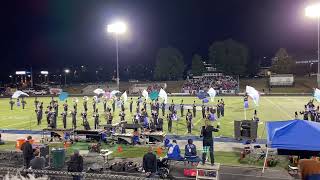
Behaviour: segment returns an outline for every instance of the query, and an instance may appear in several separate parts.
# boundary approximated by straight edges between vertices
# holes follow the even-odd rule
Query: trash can
[[[64,167],[65,161],[65,149],[63,148],[54,148],[51,150],[52,160],[52,168],[55,169],[62,169]]]

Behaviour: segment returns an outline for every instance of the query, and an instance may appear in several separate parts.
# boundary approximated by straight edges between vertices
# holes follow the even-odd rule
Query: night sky
[[[1,40],[1,79],[8,78],[9,74],[16,70],[31,67],[38,70],[43,69],[51,70],[83,65],[97,66],[115,66],[115,40],[113,36],[105,32],[105,26],[116,20],[126,21],[128,25],[128,32],[120,38],[120,62],[122,67],[140,63],[154,64],[157,50],[162,47],[171,46],[179,49],[182,53],[186,63],[190,65],[192,55],[198,53],[207,59],[209,46],[215,41],[231,38],[243,43],[249,48],[251,58],[258,59],[264,56],[270,57],[275,54],[276,50],[281,47],[286,47],[291,54],[316,54],[317,20],[304,17],[304,9],[307,5],[318,1],[290,0],[226,0],[222,1],[206,0],[116,0],[112,1],[102,0],[38,0],[22,1],[9,0],[1,2],[1,28],[0,32]]]

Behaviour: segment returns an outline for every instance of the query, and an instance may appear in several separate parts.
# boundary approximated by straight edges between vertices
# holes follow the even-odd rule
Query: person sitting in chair
[[[180,154],[180,150],[179,146],[176,141],[177,140],[173,140],[171,144],[170,143],[168,147],[169,147],[167,154],[167,158],[169,159],[178,160],[182,160],[183,158]]]
[[[192,139],[188,139],[188,143],[185,147],[185,158],[196,158],[197,156],[197,152],[196,147],[193,143],[193,140]]]
[[[136,127],[133,132],[133,145],[138,144],[140,144],[140,140],[139,139],[140,135],[138,130]]]

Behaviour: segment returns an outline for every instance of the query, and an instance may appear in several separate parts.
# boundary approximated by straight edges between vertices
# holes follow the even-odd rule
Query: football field
[[[215,102],[210,102],[206,104],[211,106],[217,103],[217,100],[223,98],[225,105],[225,116],[219,119],[221,130],[214,135],[221,136],[233,137],[234,120],[243,120],[246,114],[247,119],[251,119],[256,108],[260,119],[258,134],[259,138],[263,134],[265,121],[284,120],[290,120],[294,118],[294,112],[303,110],[305,104],[313,97],[307,96],[262,96],[260,99],[259,106],[255,106],[253,102],[249,98],[249,108],[245,112],[243,108],[243,96],[228,96],[224,97],[220,96],[215,98]],[[0,98],[0,129],[39,130],[47,128],[46,115],[43,113],[42,125],[38,127],[37,123],[33,96],[26,98],[27,103],[24,111],[20,105],[20,107],[14,106],[14,110],[10,110],[9,98]],[[174,122],[171,134],[188,135],[187,132],[185,117],[180,118],[180,111],[178,108],[177,112],[179,120]],[[184,104],[193,104],[194,100],[200,107],[202,103],[197,97],[169,97],[168,102],[170,104],[172,99],[176,105],[179,105],[182,99],[184,100]],[[192,135],[199,135],[201,126],[205,123],[202,117],[201,109],[193,120],[194,127],[193,125]],[[80,125],[82,121],[81,114],[83,110],[82,97],[78,97],[79,101],[78,106],[77,124],[79,128],[84,128]],[[91,128],[94,128],[92,113],[92,101],[90,97],[88,104],[88,118]],[[59,115],[57,121],[58,128],[62,128],[62,119],[61,114],[63,110],[63,102],[59,101]],[[131,124],[132,116],[129,111],[129,105],[130,97],[125,105],[126,109],[126,120]],[[100,113],[100,124],[105,124],[106,122],[102,113],[103,109],[102,102],[97,105]],[[51,99],[50,97],[39,97],[38,100],[44,102],[44,112]],[[116,107],[113,123],[119,122],[119,107]],[[71,115],[68,113],[67,122],[67,128],[71,128]],[[69,110],[70,112],[73,108],[72,98],[68,98]],[[137,97],[133,97],[133,110],[135,110],[136,106]],[[164,131],[167,131],[167,121],[164,116]],[[147,109],[149,116],[150,114],[150,106],[148,102]],[[111,107],[111,101],[107,106]],[[160,117],[162,117],[161,109],[160,111]],[[318,102],[314,104],[318,107]],[[184,110],[185,115],[188,110]],[[59,98],[55,97],[55,101]],[[167,109],[165,113],[169,113]],[[265,132],[263,136],[265,138]]]

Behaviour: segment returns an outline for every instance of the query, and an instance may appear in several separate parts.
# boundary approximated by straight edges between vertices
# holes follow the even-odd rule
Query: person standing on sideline
[[[77,150],[74,150],[74,154],[70,157],[70,161],[68,163],[67,161],[68,168],[68,172],[82,172],[83,170],[83,157],[79,154],[79,150],[75,149]],[[80,180],[81,178],[80,176],[74,175],[73,178],[73,180]]]
[[[149,177],[153,175],[155,172],[156,174],[157,168],[157,160],[156,156],[153,152],[153,150],[151,146],[149,146],[148,151],[148,153],[143,156],[143,167],[144,171],[147,175],[147,177]]]
[[[76,118],[77,114],[77,110],[76,112],[75,110],[71,112],[72,119],[72,123],[73,129],[76,129],[77,127],[77,122]]]
[[[113,114],[115,111],[115,106],[116,100],[114,98],[112,104],[112,108]]]
[[[68,112],[68,108],[67,99],[63,105],[63,108],[65,112]]]
[[[188,133],[191,134],[192,124],[192,114],[189,108],[188,111],[188,112],[186,116],[187,125]]]
[[[165,116],[165,111],[166,105],[164,100],[161,105],[162,111],[162,116]]]
[[[193,107],[193,116],[196,117],[196,105],[194,100]]]
[[[63,122],[63,126],[65,130],[66,129],[67,123],[67,111],[65,111],[61,113]]]
[[[21,147],[22,153],[23,151],[24,164],[26,169],[28,169],[30,166],[30,161],[32,160],[33,156],[33,151],[31,143],[29,141],[33,138],[30,136],[28,136],[26,142],[23,143]]]
[[[184,107],[183,100],[181,100],[180,109],[181,113],[181,117],[185,116],[184,115]]]
[[[201,136],[203,139],[203,148],[202,163],[205,164],[207,152],[208,153],[209,151],[210,155],[211,165],[214,165],[214,151],[213,147],[214,143],[213,140],[213,136],[212,132],[218,132],[220,127],[217,124],[217,128],[214,128],[207,119],[205,122],[205,126],[202,127],[200,138]]]
[[[94,120],[94,128],[97,129],[99,128],[99,116],[98,109],[96,109],[94,115],[93,114]]]
[[[133,103],[133,99],[131,98],[129,107],[130,111],[130,113],[132,113]]]
[[[225,104],[223,99],[220,100],[220,104],[221,108],[220,106],[221,110],[221,116],[224,117],[224,108]]]
[[[38,126],[41,125],[42,115],[42,110],[40,109],[36,109],[35,112],[36,112],[37,120],[37,124]]]
[[[9,102],[11,109],[12,110],[13,110],[13,106],[15,103],[11,97]]]
[[[172,115],[171,114],[167,114],[168,128],[168,132],[171,133],[172,127]]]
[[[216,106],[217,112],[217,117],[219,120],[221,113],[221,107],[219,99],[218,102]]]
[[[21,102],[22,106],[22,109],[25,109],[25,105],[27,104],[24,98],[23,97]]]
[[[205,119],[206,118],[206,114],[205,111],[206,113],[206,108],[203,102],[202,107],[202,118]]]

